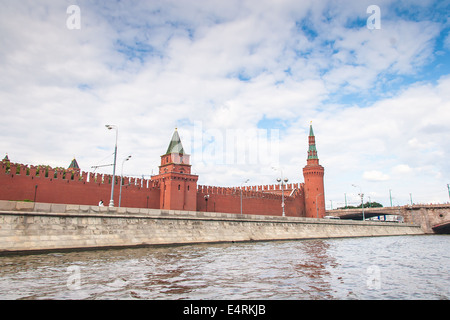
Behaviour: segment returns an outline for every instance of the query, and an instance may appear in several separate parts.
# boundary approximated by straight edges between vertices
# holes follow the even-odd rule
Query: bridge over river
[[[445,204],[429,204],[431,205],[419,204],[391,207],[364,208],[364,216],[366,220],[373,217],[388,216],[394,215],[400,217],[403,223],[420,224],[423,230],[427,233],[450,233],[450,203]],[[336,217],[341,219],[362,220],[363,216],[361,207],[356,209],[346,209],[326,210],[326,216]]]

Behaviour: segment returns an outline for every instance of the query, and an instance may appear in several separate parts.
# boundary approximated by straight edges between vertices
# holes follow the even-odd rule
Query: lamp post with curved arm
[[[128,157],[123,160],[122,165],[121,175],[120,184],[119,201],[119,207],[121,207],[121,195],[122,191],[123,177],[123,169],[124,163],[130,159],[131,157],[131,155],[128,156]]]
[[[115,129],[116,131],[115,149],[114,154],[113,174],[113,176],[111,184],[111,197],[109,205],[109,207],[114,207],[114,200],[113,198],[114,194],[115,176],[116,165],[117,151],[118,130],[118,129],[116,125],[105,125],[105,126],[108,130]]]

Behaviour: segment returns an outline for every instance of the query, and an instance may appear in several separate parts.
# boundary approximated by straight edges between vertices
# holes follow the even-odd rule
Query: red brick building
[[[174,132],[166,152],[162,156],[158,174],[146,179],[123,177],[121,199],[121,206],[173,210],[224,212],[240,214],[241,210],[243,214],[282,215],[282,199],[284,198],[286,216],[311,217],[322,218],[325,214],[324,177],[324,169],[319,163],[313,130],[310,125],[307,165],[303,169],[304,183],[291,183],[283,185],[283,192],[280,185],[269,185],[230,187],[197,186],[198,176],[191,173],[190,156],[185,153],[177,130]],[[112,175],[82,172],[74,158],[67,169],[55,169],[48,167],[39,167],[10,163],[7,155],[0,164],[0,200],[25,200],[38,202],[95,205],[102,199],[106,204],[110,198]],[[113,203],[119,203],[120,176],[115,178],[116,185]]]
[[[325,215],[325,206],[324,183],[323,179],[324,175],[324,170],[323,166],[319,165],[319,161],[315,142],[315,138],[312,126],[311,124],[308,140],[309,142],[309,147],[307,161],[307,165],[303,168],[303,172],[305,184],[304,190],[305,192],[304,199],[305,197],[305,217],[316,217],[323,218]]]
[[[150,178],[160,186],[160,209],[182,210],[196,211],[197,207],[196,200],[197,184],[198,176],[191,174],[190,156],[185,153],[177,130],[175,130],[168,148],[165,154],[161,156],[161,164],[159,167],[159,174]]]

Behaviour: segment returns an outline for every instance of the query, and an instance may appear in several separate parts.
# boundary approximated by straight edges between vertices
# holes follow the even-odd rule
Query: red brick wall
[[[63,179],[63,171],[49,170],[46,178],[45,170],[36,173],[36,168],[12,164],[10,172],[6,173],[6,164],[0,161],[0,200],[29,200],[39,202],[92,205],[97,205],[101,198],[108,207],[111,190],[111,175],[103,175],[91,173],[75,173],[73,179],[69,172]],[[189,175],[190,179],[185,179],[186,175],[178,174],[180,179],[150,180],[124,177],[121,202],[121,207],[162,208],[163,200],[165,204],[164,209],[235,213],[240,214],[240,189],[215,187],[197,186],[197,176]],[[268,215],[282,215],[280,185],[273,186],[263,186],[243,187],[243,214]],[[285,192],[285,216],[306,216],[304,183],[298,184],[288,184]],[[120,177],[116,177],[114,196],[115,207],[119,207]],[[208,194],[208,208],[204,198]],[[164,192],[164,183],[166,183],[166,192]],[[19,174],[15,173],[19,166]],[[295,192],[289,197],[293,189]]]
[[[240,214],[240,206],[241,200],[239,188],[225,188],[219,187],[199,186],[197,196],[197,211],[220,212],[233,213]],[[250,191],[253,189],[274,190],[278,186],[272,186],[264,188],[268,186],[259,186],[255,187],[246,187],[242,194],[242,210],[243,214],[265,215],[271,215],[282,216],[282,198],[281,194],[268,193],[259,191]],[[303,192],[303,184],[296,184],[298,188],[292,196],[289,196],[292,190],[285,190],[285,215],[301,217],[305,216],[305,210]],[[205,195],[209,195],[208,201],[205,201]]]
[[[63,171],[56,171],[56,179],[55,176],[55,170],[49,169],[47,178],[44,169],[37,173],[35,167],[31,166],[29,167],[15,164],[11,164],[10,172],[6,173],[6,164],[0,161],[0,200],[29,200],[38,202],[93,205],[97,205],[101,199],[106,207],[109,203],[111,192],[110,175],[96,175],[92,173],[75,173],[73,179],[70,173],[66,173],[66,177],[63,178]],[[159,208],[159,189],[157,185],[151,181],[131,178],[125,178],[122,190],[121,207]],[[114,192],[114,201],[116,208],[119,205],[120,177],[116,177],[117,181]],[[19,174],[16,173],[19,166]]]

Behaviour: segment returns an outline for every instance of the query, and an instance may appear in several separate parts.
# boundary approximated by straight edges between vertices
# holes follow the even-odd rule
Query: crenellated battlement
[[[242,186],[242,193],[243,197],[252,198],[280,199],[282,198],[282,190],[280,185],[259,185],[255,186]],[[240,196],[241,192],[241,187],[225,187],[209,186],[199,185],[197,189],[199,194],[210,195],[235,195]],[[284,189],[284,198],[295,197],[300,194],[303,189],[303,183],[293,183],[285,185],[287,186]]]
[[[49,166],[42,166],[26,165],[19,163],[11,163],[8,158],[0,162],[0,200],[13,200],[39,202],[91,205],[97,205],[101,200],[106,204],[111,197],[111,193],[113,180],[111,175],[62,168],[53,168]],[[159,182],[151,180],[131,177],[124,177],[120,186],[120,176],[116,176],[115,182],[117,190],[114,194],[114,202],[118,204],[121,200],[122,206],[146,208],[159,208]]]
[[[277,191],[281,192],[282,191],[281,186],[280,184],[272,184],[274,185],[269,185],[251,186],[247,186],[244,188],[249,188],[252,190],[266,192]],[[294,189],[300,189],[302,184],[303,183],[290,183],[285,185],[284,190],[285,191],[291,191]]]
[[[30,179],[39,178],[45,178],[47,182],[50,182],[64,180],[70,181],[74,183],[93,184],[111,184],[112,180],[112,175],[80,171],[73,171],[62,168],[53,168],[49,166],[40,166],[28,165],[17,163],[10,163],[6,161],[2,161],[0,164],[0,175],[9,175],[12,179],[16,176],[21,177],[29,177]],[[159,187],[158,181],[124,176],[122,185],[133,188],[145,188],[150,189]],[[120,184],[120,176],[115,176],[116,184]]]

